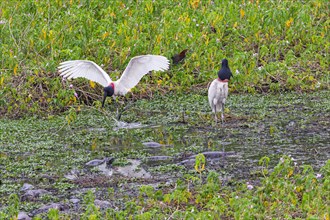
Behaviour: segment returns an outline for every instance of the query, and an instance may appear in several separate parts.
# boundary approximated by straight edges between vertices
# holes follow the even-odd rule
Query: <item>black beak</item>
[[[105,91],[104,94],[102,104],[102,109],[104,107],[105,99],[106,101],[107,93]]]

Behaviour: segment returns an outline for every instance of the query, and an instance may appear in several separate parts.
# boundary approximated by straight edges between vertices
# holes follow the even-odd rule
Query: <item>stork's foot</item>
[[[121,117],[123,111],[119,112],[117,107],[117,110],[116,119],[119,121]]]
[[[218,119],[216,113],[215,114],[215,117],[214,117],[216,125],[218,123]]]
[[[224,114],[222,112],[221,117],[222,124],[224,124]]]

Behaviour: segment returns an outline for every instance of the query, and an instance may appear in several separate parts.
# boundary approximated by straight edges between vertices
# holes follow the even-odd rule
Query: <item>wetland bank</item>
[[[60,210],[60,215],[75,218],[97,212],[100,218],[104,212],[113,217],[119,214],[123,217],[145,215],[152,213],[175,214],[180,218],[193,207],[201,212],[204,208],[212,213],[217,213],[212,209],[203,206],[203,195],[206,191],[199,192],[201,186],[209,185],[209,179],[216,174],[217,188],[224,196],[223,201],[233,202],[229,197],[233,192],[244,198],[246,191],[240,188],[249,187],[260,190],[264,187],[264,180],[268,174],[266,166],[270,173],[277,169],[279,161],[289,160],[296,173],[300,166],[310,165],[315,179],[322,187],[326,187],[326,181],[329,177],[330,131],[330,91],[323,91],[312,93],[291,93],[258,95],[236,94],[230,95],[226,112],[226,121],[223,125],[215,124],[207,102],[206,90],[199,93],[175,95],[171,94],[136,101],[121,117],[124,122],[116,123],[112,118],[114,110],[111,105],[104,112],[93,108],[82,108],[68,124],[69,112],[65,113],[61,116],[51,116],[47,119],[29,118],[15,120],[1,119],[1,160],[0,213],[5,217],[12,209],[12,201],[15,197],[18,201],[17,210],[26,212],[31,216],[53,216]],[[204,153],[206,158],[204,170],[196,168],[195,154]],[[233,217],[238,208],[233,205],[228,205],[229,212],[222,211],[218,213],[224,217]],[[320,195],[322,207],[328,205],[329,201]],[[176,198],[174,193],[179,189],[188,189],[188,191],[179,191],[183,194]],[[259,160],[265,156],[271,161],[266,163],[259,164]],[[305,217],[308,212],[296,213],[301,217]],[[97,207],[92,213],[90,205]],[[192,197],[199,194],[194,203]],[[322,216],[322,210],[315,216]],[[138,208],[145,207],[145,212]],[[290,155],[289,159],[283,155]],[[320,180],[315,176],[321,176]]]

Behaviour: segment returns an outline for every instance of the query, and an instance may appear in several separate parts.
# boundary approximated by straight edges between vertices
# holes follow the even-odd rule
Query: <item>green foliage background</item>
[[[169,57],[187,48],[191,49],[184,63],[173,67],[167,73],[154,73],[148,77],[144,77],[138,88],[141,94],[147,91],[187,91],[192,87],[198,89],[205,85],[216,76],[217,71],[220,67],[221,59],[228,58],[235,77],[230,84],[231,92],[276,92],[288,90],[306,91],[329,88],[329,2],[325,0],[297,1],[293,0],[276,1],[268,0],[204,1],[198,0],[180,1],[174,0],[154,1],[150,0],[102,1],[64,1],[60,0],[36,1],[24,0],[20,1],[1,1],[0,14],[0,60],[1,64],[0,87],[0,113],[13,117],[25,114],[51,114],[64,110],[69,106],[78,102],[74,95],[74,91],[78,92],[79,100],[89,104],[98,99],[101,92],[101,87],[92,88],[86,80],[76,80],[74,84],[75,90],[69,88],[69,82],[63,82],[57,73],[56,68],[61,61],[77,59],[90,59],[102,66],[114,80],[118,78],[132,56],[144,54],[160,54]]]

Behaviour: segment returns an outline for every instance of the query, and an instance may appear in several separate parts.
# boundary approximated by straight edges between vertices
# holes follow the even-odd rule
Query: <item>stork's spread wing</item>
[[[118,81],[117,84],[117,88],[116,88],[118,93],[124,95],[132,88],[138,84],[138,83],[144,75],[153,70],[158,71],[164,71],[168,69],[169,67],[169,61],[166,57],[158,55],[143,55],[141,56],[137,56],[132,58],[126,68],[121,77]]]
[[[68,79],[82,77],[91,80],[100,84],[104,87],[108,86],[111,81],[112,83],[112,81],[107,73],[99,66],[95,63],[91,61],[85,60],[75,60],[71,61],[61,62],[58,68],[61,76]]]

